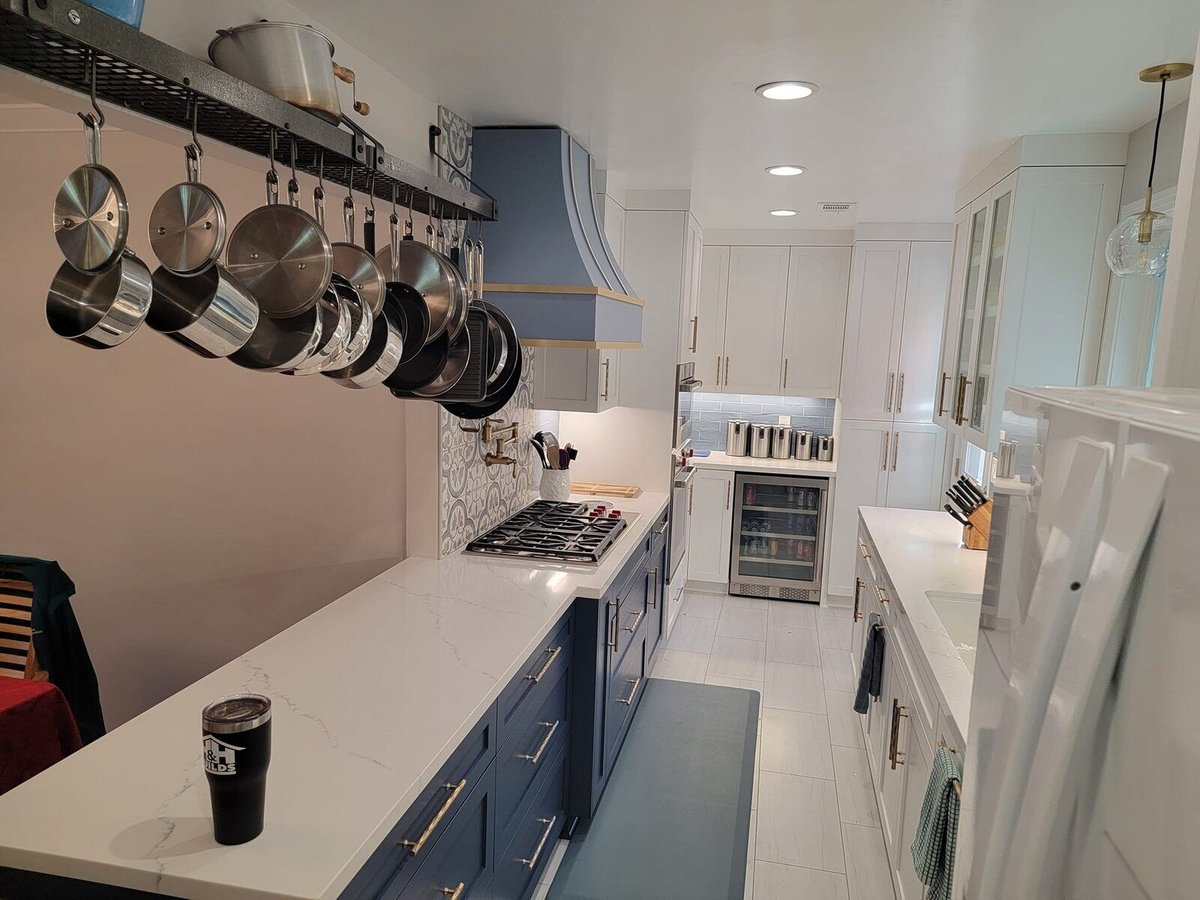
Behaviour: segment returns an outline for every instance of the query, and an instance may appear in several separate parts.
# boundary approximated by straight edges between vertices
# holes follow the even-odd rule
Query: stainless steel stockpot
[[[46,313],[48,324],[56,334],[95,349],[106,349],[119,345],[130,337],[144,321],[151,305],[152,285],[149,269],[129,250],[125,248],[115,265],[98,275],[81,272],[68,262],[61,265],[48,292]]]
[[[766,424],[750,424],[749,429],[749,456],[753,458],[770,458],[771,426]]]
[[[219,264],[214,264],[199,274],[190,276],[179,275],[164,266],[157,269],[152,277],[153,295],[146,323],[153,329],[168,336],[199,355],[210,358],[227,357],[243,347],[249,341],[261,316],[257,303],[241,283]]]

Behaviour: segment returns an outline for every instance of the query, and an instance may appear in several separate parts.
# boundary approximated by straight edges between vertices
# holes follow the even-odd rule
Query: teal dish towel
[[[951,894],[960,806],[960,778],[952,752],[944,746],[937,749],[920,814],[917,833],[911,847],[914,868],[920,879],[928,887],[927,900],[951,900]]]

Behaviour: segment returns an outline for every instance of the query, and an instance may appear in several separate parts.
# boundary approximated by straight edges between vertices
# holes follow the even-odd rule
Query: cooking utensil
[[[519,345],[519,339],[514,327],[505,313],[498,307],[488,301],[481,300],[477,305],[487,312],[489,329],[494,328],[504,337],[505,351],[496,368],[490,373],[487,386],[488,396],[497,391],[504,385],[514,369],[518,368],[517,356]]]
[[[245,345],[229,357],[232,362],[245,368],[276,372],[286,372],[299,365],[311,356],[321,342],[323,321],[319,310],[314,306],[294,316],[286,318],[277,318],[261,315],[252,335]]]
[[[368,306],[362,302],[357,293],[345,278],[335,273],[331,278],[331,287],[349,308],[351,319],[351,335],[344,352],[330,362],[330,368],[343,368],[352,364],[360,358],[369,344],[374,324],[374,319]]]
[[[62,183],[56,197],[53,216],[55,238],[65,259],[81,273],[96,273],[105,270],[120,260],[127,241],[129,225],[128,203],[124,190],[113,172],[101,164],[101,132],[106,119],[97,103],[95,94],[96,74],[94,55],[91,61],[91,104],[95,113],[78,114],[85,127],[86,164],[73,170]]]
[[[523,353],[521,346],[516,343],[512,366],[508,379],[498,388],[489,392],[485,400],[479,403],[469,403],[441,401],[443,408],[457,417],[470,420],[477,420],[494,416],[510,402],[520,383],[522,375]]]
[[[288,184],[289,205],[278,203],[278,176],[275,166],[275,133],[272,129],[270,143],[270,168],[266,176],[267,204],[251,211],[235,227],[228,241],[228,268],[247,288],[255,298],[263,315],[279,318],[290,318],[312,309],[325,292],[333,269],[333,251],[328,239],[314,217],[300,209],[298,203],[299,186],[295,176],[295,143],[292,144],[292,177]]]
[[[192,275],[204,270],[218,260],[224,250],[227,233],[226,211],[216,192],[200,182],[203,150],[197,135],[198,101],[193,105],[192,142],[185,147],[186,180],[170,188],[162,194],[151,211],[148,232],[152,249],[164,268],[179,275]]]
[[[335,124],[341,121],[342,113],[336,81],[340,80],[355,87],[354,110],[364,116],[370,112],[369,104],[356,100],[356,73],[333,62],[334,46],[327,36],[308,25],[274,22],[263,20],[229,29],[218,29],[208,48],[208,56],[218,68],[254,85],[270,94]]]
[[[389,277],[385,302],[391,304],[394,310],[403,312],[404,338],[404,351],[401,362],[408,362],[423,348],[429,337],[430,324],[429,311],[422,296],[415,289],[400,281],[395,264],[399,257],[398,248],[400,239],[399,218],[396,209],[396,190],[393,186],[392,212],[389,218],[389,266],[384,272]]]
[[[383,270],[394,272],[393,279],[409,286],[421,296],[428,311],[429,323],[427,342],[439,337],[449,331],[452,336],[457,333],[465,319],[467,300],[464,280],[454,265],[434,248],[435,232],[431,222],[426,228],[426,244],[415,240],[413,233],[412,212],[410,207],[403,238],[399,243],[394,257],[390,246],[381,251],[376,260]]]
[[[368,346],[363,354],[351,365],[341,369],[329,371],[323,373],[346,388],[365,389],[384,383],[395,371],[399,363],[403,348],[403,337],[390,309],[386,306],[375,321]]]
[[[153,294],[147,318],[148,325],[204,357],[213,358],[227,357],[245,345],[253,333],[261,315],[254,299],[219,262],[192,276],[180,276],[166,267],[159,267],[152,276]]]
[[[968,517],[975,508],[974,502],[967,498],[952,486],[945,493],[959,508]]]
[[[351,313],[349,305],[331,285],[318,303],[316,308],[321,318],[321,338],[317,346],[306,360],[294,367],[288,374],[299,376],[312,375],[334,368],[345,352],[352,335]]]
[[[333,254],[333,271],[345,277],[359,294],[360,298],[371,308],[373,316],[377,316],[382,309],[386,288],[386,280],[383,273],[372,254],[354,243],[355,229],[355,205],[352,188],[348,186],[348,192],[343,202],[343,221],[346,239],[332,244]],[[348,184],[353,184],[353,172]]]
[[[964,501],[970,505],[971,509],[974,509],[986,502],[986,497],[980,498],[979,493],[972,487],[963,483],[960,478],[960,481],[955,483],[952,487]]]
[[[956,510],[949,504],[945,504],[943,508],[947,512],[957,521],[965,527],[971,527],[969,520]]]
[[[68,262],[61,265],[48,292],[46,313],[48,324],[56,334],[96,349],[104,349],[116,346],[128,339],[145,319],[151,304],[152,289],[150,271],[130,250],[125,249],[117,263],[104,272],[93,274],[80,271]]]

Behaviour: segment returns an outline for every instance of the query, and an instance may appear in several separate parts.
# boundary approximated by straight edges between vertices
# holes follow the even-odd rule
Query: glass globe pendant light
[[[1193,66],[1187,63],[1170,63],[1144,69],[1139,74],[1140,81],[1149,83],[1160,82],[1160,102],[1155,128],[1152,156],[1144,208],[1141,212],[1130,215],[1118,224],[1111,233],[1106,243],[1105,256],[1110,269],[1119,276],[1141,275],[1162,276],[1166,270],[1172,217],[1152,210],[1153,182],[1161,124],[1164,109],[1166,85],[1168,81],[1186,78],[1192,74]]]

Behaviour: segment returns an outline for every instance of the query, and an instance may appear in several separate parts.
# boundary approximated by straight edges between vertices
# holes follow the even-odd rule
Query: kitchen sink
[[[926,591],[926,596],[942,623],[968,670],[974,670],[981,601],[981,595],[949,592]]]

